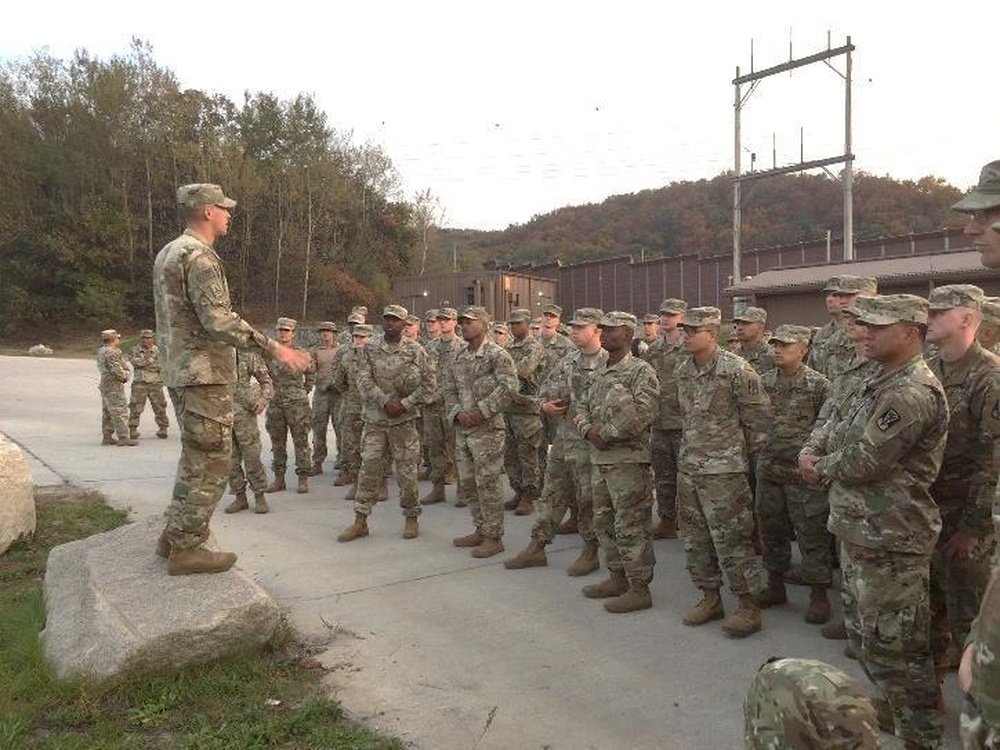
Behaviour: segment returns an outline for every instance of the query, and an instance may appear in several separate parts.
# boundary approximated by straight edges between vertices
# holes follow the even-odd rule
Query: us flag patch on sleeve
[[[893,408],[891,407],[877,418],[876,423],[877,427],[882,431],[887,431],[893,426],[901,420],[901,415]]]

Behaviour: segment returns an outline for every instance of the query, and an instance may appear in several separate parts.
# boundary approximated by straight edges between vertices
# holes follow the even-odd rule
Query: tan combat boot
[[[276,474],[272,482],[264,490],[265,493],[273,493],[286,490],[286,488],[284,472],[283,474]]]
[[[333,483],[334,486],[346,486],[352,484],[357,480],[357,476],[356,472],[341,470]]]
[[[206,573],[217,573],[227,571],[235,562],[237,557],[234,553],[209,551],[201,546],[180,550],[172,550],[168,559],[168,574],[172,576]]]
[[[600,565],[599,556],[599,546],[597,542],[585,542],[585,543],[578,558],[567,569],[567,574],[574,577],[586,575],[599,569]]]
[[[103,435],[101,445],[108,446],[114,446],[118,444],[112,433]]]
[[[254,512],[258,514],[265,514],[269,512],[269,507],[266,501],[265,495],[263,491],[254,493]]]
[[[811,589],[809,605],[804,618],[807,623],[814,624],[822,624],[829,621],[831,614],[831,605],[827,593],[827,586],[823,585],[813,585]]]
[[[356,513],[354,523],[337,536],[338,542],[349,542],[369,535],[369,531],[367,523],[367,516],[360,513]]]
[[[603,608],[610,613],[625,613],[649,609],[652,605],[651,596],[647,583],[639,581],[630,581],[628,590],[621,595],[605,603]]]
[[[129,438],[137,440],[141,436],[137,428],[130,428],[129,433]]]
[[[139,445],[139,440],[136,438],[130,438],[120,438],[115,442],[119,446],[135,446]]]
[[[418,537],[419,533],[419,526],[417,517],[413,516],[405,518],[404,527],[402,535],[403,539],[413,539]]]
[[[534,501],[537,496],[537,490],[523,490],[520,494],[518,503],[514,509],[514,514],[518,516],[524,516],[531,515],[534,511]]]
[[[521,569],[531,567],[542,567],[547,566],[547,558],[545,550],[545,544],[536,539],[532,539],[528,546],[514,557],[509,559],[504,562],[504,568],[512,570]]]
[[[683,624],[690,626],[699,626],[715,620],[722,619],[725,615],[720,595],[718,589],[704,589],[702,599],[691,609],[686,612],[683,617]]]
[[[167,428],[163,427],[158,430],[155,436],[160,439],[166,439],[168,436]]]
[[[779,573],[769,573],[768,585],[762,592],[755,597],[758,607],[765,609],[775,605],[787,603],[787,594],[784,582],[783,575]]]
[[[559,525],[555,533],[558,535],[573,534],[578,533],[578,510],[576,504],[570,506],[569,511],[569,517]]]
[[[322,475],[323,473],[322,462],[314,462],[311,469],[310,475],[313,476]]]
[[[489,558],[504,551],[504,546],[501,539],[497,538],[484,536],[483,541],[478,545],[472,549],[471,556],[475,558]]]
[[[748,593],[740,596],[738,609],[727,617],[722,624],[722,629],[725,634],[734,638],[742,638],[747,637],[761,630],[761,618],[760,609],[754,597]]]
[[[352,484],[350,488],[345,495],[345,501],[352,502],[356,499],[359,484],[359,480],[355,479],[354,483]]]
[[[601,582],[585,586],[581,590],[584,596],[588,598],[608,598],[621,596],[628,590],[629,586],[628,582],[622,573],[613,571],[609,573],[609,578]]]
[[[296,490],[298,494],[306,494],[309,492],[308,481],[308,475],[298,475],[297,490]]]
[[[156,555],[165,559],[169,558],[171,550],[171,545],[167,536],[166,530],[163,530],[159,536],[156,547]]]
[[[435,483],[425,496],[419,499],[420,505],[430,505],[446,501],[445,492],[445,485],[442,483]]]
[[[228,514],[236,513],[249,508],[246,492],[244,491],[240,491],[236,493],[235,499],[223,510]]]
[[[453,539],[453,545],[456,547],[476,547],[483,543],[485,538],[479,529],[477,529],[471,534],[459,537]]]
[[[823,626],[820,630],[822,637],[832,640],[846,640],[848,637],[845,625],[843,621],[836,621],[838,622],[829,623]]]
[[[658,525],[654,528],[653,535],[653,539],[677,539],[677,528],[676,519],[672,519],[667,517],[661,517]]]
[[[521,493],[520,491],[516,491],[513,497],[504,503],[504,509],[510,511],[515,510],[520,503]]]

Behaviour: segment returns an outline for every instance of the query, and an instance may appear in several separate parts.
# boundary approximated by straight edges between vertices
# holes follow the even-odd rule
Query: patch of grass
[[[108,507],[98,494],[69,491],[36,496],[37,531],[33,538],[19,541],[0,560],[0,750],[35,748],[46,750],[131,750],[135,748],[209,750],[255,750],[259,749],[310,750],[318,747],[345,750],[401,750],[399,741],[380,737],[346,720],[339,705],[327,697],[321,683],[321,670],[305,668],[314,665],[288,625],[283,625],[267,647],[197,668],[166,675],[127,673],[99,684],[83,679],[59,682],[46,667],[38,635],[45,618],[42,584],[48,551],[57,545],[114,528],[125,522],[125,513]]]

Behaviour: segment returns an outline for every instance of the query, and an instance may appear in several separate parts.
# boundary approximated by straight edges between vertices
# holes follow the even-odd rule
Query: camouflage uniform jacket
[[[262,356],[256,350],[237,350],[237,381],[233,388],[234,404],[252,412],[262,402],[266,405],[272,398],[275,393],[271,376]]]
[[[972,679],[970,695],[974,697],[982,717],[990,727],[1000,727],[1000,664],[996,661],[1000,653],[1000,567],[994,566],[990,580],[984,593],[979,614],[972,624],[965,645],[973,644]]]
[[[316,381],[316,370],[312,361],[305,372],[297,372],[275,359],[271,359],[267,364],[274,386],[274,394],[272,402],[279,405],[283,405],[303,400],[308,401],[308,395]]]
[[[648,430],[657,411],[660,387],[653,366],[627,352],[621,360],[613,364],[608,362],[603,369],[596,373],[577,408],[574,422],[582,438],[593,428],[607,444],[607,450],[599,450],[591,445],[590,459],[595,464],[650,463]]]
[[[676,372],[677,366],[686,354],[682,345],[671,343],[662,335],[649,345],[642,358],[653,367],[660,385],[659,411],[651,426],[655,429],[680,431],[682,426],[677,391],[678,386]]]
[[[154,263],[153,284],[156,317],[156,332],[164,383],[171,388],[200,385],[233,384],[236,380],[236,360],[235,347],[246,348],[253,345],[272,352],[276,349],[275,343],[255,330],[232,310],[228,284],[220,259],[213,247],[207,244],[190,228],[160,250]]]
[[[915,554],[930,554],[941,528],[941,515],[928,490],[939,470],[945,446],[949,417],[947,400],[942,387],[921,356],[917,355],[894,372],[878,375],[868,382],[859,399],[847,399],[850,411],[834,407],[825,443],[817,450],[821,457],[814,467],[821,478],[830,482],[829,497],[830,505],[829,530],[842,539],[868,548]]]
[[[748,347],[741,344],[739,349],[736,352],[760,375],[774,368],[774,348],[768,341],[762,341],[756,346]]]
[[[827,362],[826,351],[826,346],[829,339],[839,327],[835,320],[832,319],[813,333],[811,341],[809,355],[806,364],[811,368],[825,375]]]
[[[946,446],[940,472],[931,487],[931,492],[941,511],[946,528],[966,531],[980,537],[987,537],[993,532],[992,509],[997,477],[994,452],[1000,436],[1000,359],[975,343],[957,362],[945,363],[937,356],[927,363],[943,387],[949,404],[950,416]]]
[[[134,370],[134,382],[156,385],[162,385],[163,382],[158,354],[158,348],[155,344],[147,349],[140,345],[133,346],[129,354],[129,361],[132,365]]]
[[[365,421],[381,425],[397,425],[419,418],[420,408],[435,389],[436,380],[433,366],[422,346],[414,340],[403,337],[395,344],[382,339],[371,342],[358,352],[356,372],[358,389],[362,399],[362,416]],[[385,410],[385,404],[392,398],[399,399],[406,411],[401,416],[389,418]]]
[[[697,366],[692,355],[686,355],[677,368],[679,403],[684,426],[678,464],[678,469],[690,475],[739,473],[748,471],[750,458],[765,442],[770,414],[768,397],[760,383],[760,376],[738,355],[719,348],[704,366]]]
[[[595,377],[605,367],[608,357],[607,351],[602,348],[592,355],[574,347],[559,361],[554,369],[550,371],[540,387],[538,401],[563,400],[568,406],[566,413],[559,419],[557,427],[557,437],[562,438],[564,447],[586,450],[589,444],[578,434],[574,421],[588,388]]]
[[[335,342],[328,346],[322,343],[314,347],[311,351],[311,356],[316,375],[315,388],[317,392],[331,390],[333,378],[333,364],[337,353],[341,347]]]
[[[574,348],[569,339],[559,333],[550,336],[540,335],[536,339],[542,346],[545,352],[545,363],[543,371],[543,377],[556,366],[561,359],[570,351]]]
[[[832,382],[836,382],[855,360],[856,352],[855,346],[848,337],[846,328],[841,327],[836,330],[825,343],[825,369],[820,371]]]
[[[507,410],[509,413],[528,414],[539,414],[539,409],[536,397],[545,372],[546,351],[536,337],[527,334],[522,340],[513,339],[505,348],[514,361],[519,383],[519,388]]]
[[[864,386],[880,369],[878,363],[872,360],[855,355],[847,369],[840,373],[837,379],[832,381],[832,390],[831,395],[821,411],[816,424],[816,430],[823,430],[835,405],[841,405],[841,413],[846,412],[849,407],[845,404],[841,404],[847,399],[857,399],[863,391]],[[811,435],[808,443],[814,442]]]
[[[100,387],[117,386],[127,382],[129,375],[122,352],[119,348],[110,346],[102,346],[98,351],[96,358],[97,367],[101,376]]]
[[[824,404],[828,399],[832,388],[830,382],[822,375],[803,364],[794,375],[787,375],[777,368],[762,374],[761,383],[770,400],[772,417],[767,440],[759,454],[758,476],[780,484],[801,482],[797,464],[798,454],[808,438]]]
[[[504,429],[503,413],[518,390],[518,380],[513,360],[503,348],[484,337],[482,344],[474,351],[467,346],[459,351],[452,363],[451,375],[446,380],[444,395],[446,414],[449,422],[453,422],[459,413],[477,408],[494,429]]]
[[[358,356],[359,350],[352,346],[339,347],[333,362],[331,384],[333,390],[341,395],[341,409],[348,413],[360,413],[362,406],[361,396],[357,386],[356,363]]]
[[[449,339],[441,337],[429,342],[427,350],[432,362],[436,377],[436,387],[435,392],[428,400],[429,404],[443,404],[446,382],[451,376],[454,359],[460,351],[466,348],[465,342],[461,337],[456,335]]]

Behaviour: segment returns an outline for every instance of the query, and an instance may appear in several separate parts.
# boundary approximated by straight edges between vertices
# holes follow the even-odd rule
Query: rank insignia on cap
[[[887,431],[893,426],[901,420],[901,416],[895,409],[891,407],[880,416],[879,416],[876,422],[878,428],[882,431]]]

